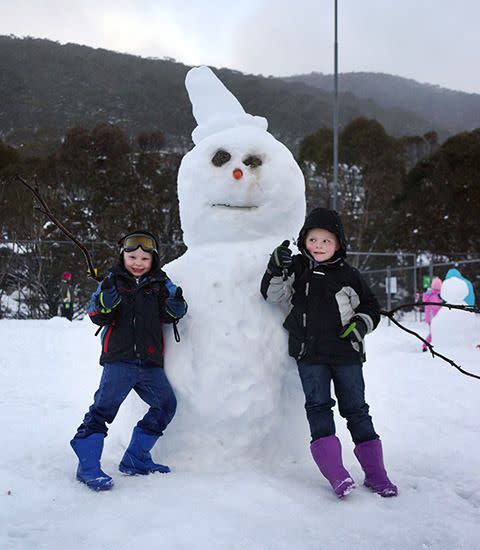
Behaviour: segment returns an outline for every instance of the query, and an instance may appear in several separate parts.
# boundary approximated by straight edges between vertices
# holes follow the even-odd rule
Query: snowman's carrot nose
[[[241,179],[243,175],[243,171],[241,169],[237,168],[233,170],[233,177],[237,180]]]

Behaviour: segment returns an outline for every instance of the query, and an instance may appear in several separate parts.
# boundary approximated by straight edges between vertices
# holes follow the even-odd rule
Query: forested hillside
[[[9,144],[29,148],[35,142],[35,152],[44,153],[58,144],[67,128],[81,125],[91,129],[98,123],[107,122],[117,125],[132,139],[143,129],[159,129],[165,134],[167,146],[181,150],[188,148],[190,135],[194,122],[184,85],[184,77],[189,67],[171,60],[149,59],[72,44],[61,45],[48,40],[2,36],[0,40],[0,138]],[[271,132],[294,149],[305,135],[321,127],[332,127],[332,94],[300,82],[287,82],[281,79],[249,75],[226,69],[219,69],[218,75],[235,94],[248,112],[268,117]],[[344,125],[360,116],[375,118],[394,136],[422,134],[432,129],[443,136],[443,129],[424,117],[397,107],[385,108],[370,99],[360,99],[349,93],[341,94],[340,124]]]

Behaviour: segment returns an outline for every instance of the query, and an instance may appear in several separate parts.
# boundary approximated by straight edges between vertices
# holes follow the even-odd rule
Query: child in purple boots
[[[173,284],[159,267],[158,244],[153,234],[143,230],[130,233],[120,240],[120,257],[92,296],[88,309],[88,314],[93,322],[102,327],[102,350],[100,362],[103,366],[103,372],[99,387],[94,396],[94,400],[71,442],[72,447],[79,460],[76,478],[95,491],[109,490],[113,485],[113,479],[102,471],[100,461],[108,425],[113,421],[122,403],[132,389],[150,406],[147,412],[134,428],[130,443],[119,465],[119,470],[127,475],[146,474],[157,472],[166,473],[170,471],[168,467],[153,461],[150,452],[175,414],[176,406],[175,395],[163,369],[163,359],[164,345],[162,328],[164,323],[175,323],[187,312],[187,305],[182,296],[181,289]]]
[[[364,485],[384,497],[397,496],[397,487],[389,480],[384,466],[381,441],[375,431],[364,396],[365,390],[362,368],[365,357],[363,337],[375,329],[380,319],[378,302],[357,270],[345,262],[347,244],[340,217],[332,210],[317,208],[308,215],[299,235],[297,244],[301,254],[293,256],[286,241],[273,251],[261,284],[261,291],[264,299],[275,304],[286,300],[293,306],[283,325],[289,331],[289,354],[296,359],[306,400],[305,405],[312,440],[310,448],[314,460],[338,497],[342,498],[356,486],[343,464],[340,440],[336,437],[332,407],[336,404],[331,395],[331,382],[333,382],[341,416],[346,419],[348,429],[355,444],[354,452],[365,474]]]

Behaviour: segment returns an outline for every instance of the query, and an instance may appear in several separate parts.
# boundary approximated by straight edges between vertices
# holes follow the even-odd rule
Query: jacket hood
[[[298,236],[297,245],[298,249],[304,254],[309,255],[306,249],[305,244],[307,233],[310,229],[318,228],[319,229],[325,229],[336,235],[339,241],[340,249],[335,253],[334,258],[345,257],[347,253],[347,242],[341,220],[339,215],[336,211],[323,208],[316,208],[307,215],[305,222]]]
[[[435,277],[432,281],[430,287],[433,291],[434,290],[440,291],[442,286],[442,281],[439,277]]]
[[[465,279],[459,270],[455,268],[450,268],[452,269],[449,269],[445,277],[445,280],[450,278],[455,277],[462,279]]]

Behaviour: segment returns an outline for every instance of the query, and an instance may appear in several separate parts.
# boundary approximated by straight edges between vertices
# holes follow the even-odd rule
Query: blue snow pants
[[[77,431],[76,438],[84,438],[94,433],[102,433],[106,435],[108,430],[106,424],[112,423],[121,405],[132,389],[149,405],[149,409],[145,415],[136,425],[150,435],[161,435],[174,416],[177,403],[175,395],[163,368],[157,367],[144,367],[142,361],[137,362],[117,362],[105,364],[99,387],[94,396],[94,400]]]
[[[335,434],[335,428],[333,410],[335,402],[331,395],[331,384],[333,380],[335,394],[338,400],[339,410],[340,415],[347,420],[347,427],[355,444],[370,440],[380,438],[375,432],[369,411],[369,407],[365,400],[365,386],[361,363],[346,365],[320,364],[310,364],[298,360],[298,369],[306,399],[305,406],[307,417],[310,427],[312,442],[320,438]]]

